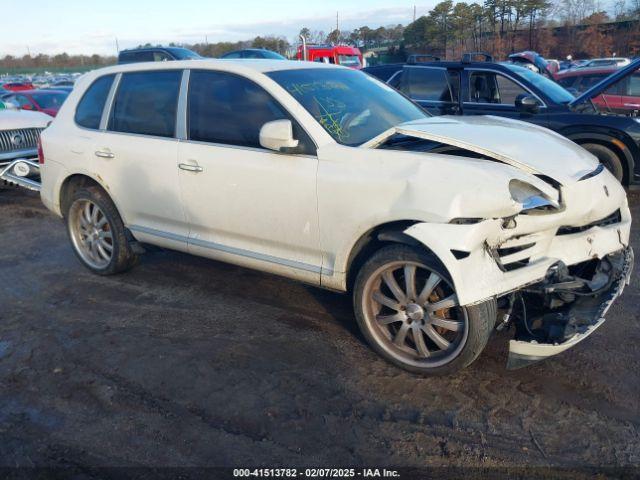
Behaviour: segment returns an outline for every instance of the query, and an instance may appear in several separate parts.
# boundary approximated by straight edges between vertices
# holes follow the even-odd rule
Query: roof
[[[116,65],[92,71],[87,75],[92,77],[111,73],[162,70],[205,69],[207,68],[224,70],[239,73],[247,73],[254,72],[265,73],[274,71],[289,70],[328,68],[341,69],[347,68],[337,65],[314,62],[292,61],[285,61],[273,59],[198,59],[196,60],[180,60],[168,62],[145,62],[124,64]]]

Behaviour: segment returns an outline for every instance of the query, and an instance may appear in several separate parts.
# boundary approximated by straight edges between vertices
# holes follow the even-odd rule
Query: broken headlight
[[[515,179],[510,181],[509,185],[509,189],[512,199],[521,205],[522,209],[520,213],[539,212],[549,210],[555,210],[559,208],[558,202],[550,197],[534,186],[528,183]]]

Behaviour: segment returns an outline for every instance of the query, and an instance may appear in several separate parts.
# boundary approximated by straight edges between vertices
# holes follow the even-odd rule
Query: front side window
[[[469,89],[471,102],[480,103],[487,103],[513,106],[516,98],[520,95],[527,95],[529,92],[512,80],[502,75],[491,72],[481,71],[483,72],[472,72],[470,76],[470,82]]]
[[[80,126],[91,129],[99,129],[105,103],[114,79],[114,75],[106,75],[95,80],[85,93],[77,107],[75,115],[75,122]]]
[[[190,140],[229,145],[260,148],[259,133],[264,124],[271,121],[285,119],[292,120],[294,137],[300,141],[300,153],[309,153],[313,150],[311,142],[307,135],[274,98],[260,86],[250,80],[234,74],[212,71],[191,71],[188,104],[188,131]]]
[[[293,96],[338,143],[351,146],[360,145],[393,127],[403,123],[428,117],[427,113],[397,91],[360,71],[345,69],[305,68],[270,72],[267,75],[279,84]]]
[[[560,85],[554,81],[544,76],[531,71],[531,70],[514,65],[506,65],[506,67],[514,73],[517,78],[521,78],[525,83],[530,84],[542,92],[555,103],[562,104],[567,104],[575,99],[573,95]]]
[[[61,107],[68,95],[69,94],[56,92],[54,93],[35,93],[31,96],[39,106],[44,109],[58,109]]]
[[[167,53],[160,51],[155,51],[157,52],[153,52],[153,57],[154,61],[158,62],[163,61],[168,61],[172,60],[172,56],[171,58]]]
[[[148,71],[123,74],[118,89],[114,102],[108,129],[112,131],[119,132],[167,137],[173,137],[175,133],[176,114],[182,71],[173,70],[171,71]]]
[[[420,100],[451,102],[452,97],[446,70],[437,68],[414,67],[407,69],[408,76],[407,81],[403,86],[402,90],[413,99]]]

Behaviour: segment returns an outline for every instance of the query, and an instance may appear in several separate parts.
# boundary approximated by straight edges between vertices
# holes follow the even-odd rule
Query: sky
[[[116,54],[116,38],[121,49],[134,47],[140,44],[195,43],[210,42],[247,40],[259,35],[286,36],[291,42],[302,27],[329,32],[335,28],[335,12],[339,12],[340,30],[350,30],[365,25],[373,28],[400,23],[406,24],[412,21],[414,2],[401,0],[320,0],[316,1],[204,0],[175,0],[169,1],[147,0],[66,0],[59,2],[48,0],[30,0],[27,15],[20,3],[5,1],[0,3],[3,21],[0,31],[0,55],[53,54],[64,52],[71,54]],[[417,5],[418,16],[425,14],[436,4],[438,0],[421,0]]]

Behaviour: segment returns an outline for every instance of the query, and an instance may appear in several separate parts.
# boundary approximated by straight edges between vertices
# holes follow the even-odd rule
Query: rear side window
[[[452,102],[452,97],[446,70],[431,68],[418,67],[416,68],[408,68],[406,82],[403,86],[403,91],[413,99],[418,100],[422,100]]]
[[[75,119],[76,124],[83,127],[91,129],[99,129],[105,103],[114,79],[114,75],[107,75],[101,77],[94,81],[84,95],[76,108]]]
[[[189,139],[199,141],[248,147],[261,148],[259,141],[259,133],[262,126],[269,121],[285,119],[292,120],[294,137],[300,141],[300,153],[309,153],[313,151],[311,141],[306,134],[273,97],[261,87],[248,79],[235,75],[222,72],[206,71],[191,71],[188,104],[188,121]]]
[[[172,71],[154,71],[130,73],[123,74],[115,98],[108,130],[119,132],[167,137],[173,137],[175,133],[176,114],[182,71],[174,70]]]

